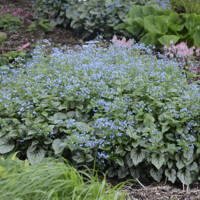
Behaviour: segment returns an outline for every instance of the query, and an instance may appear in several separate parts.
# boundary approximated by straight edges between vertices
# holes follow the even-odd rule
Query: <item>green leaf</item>
[[[181,37],[179,37],[175,35],[165,35],[161,37],[157,40],[164,46],[165,45],[167,45],[169,48],[170,44],[170,41],[173,40],[173,44],[176,44],[180,38]]]
[[[175,157],[176,161],[176,165],[179,170],[183,168],[184,166],[185,168],[185,166],[184,162],[183,162],[180,154],[176,154]]]
[[[117,175],[117,174],[116,170],[112,167],[111,166],[108,170],[108,177],[111,178],[112,178]]]
[[[184,151],[183,156],[183,157],[189,161],[190,160],[193,158],[194,151],[195,150],[191,149],[188,151]]]
[[[156,34],[163,35],[161,34],[166,34],[168,30],[168,27],[166,23],[166,17],[164,16],[157,16],[149,15],[151,16],[144,17],[144,26],[145,30],[146,30],[151,33]]]
[[[155,180],[158,182],[160,182],[160,181],[162,178],[162,173],[163,173],[161,169],[159,170],[157,170],[153,168],[150,169],[150,174],[154,179]]]
[[[140,170],[137,168],[131,167],[130,169],[130,173],[133,178],[136,179],[137,178],[138,180],[141,176],[140,175]]]
[[[167,133],[169,134],[165,134],[166,138],[170,141],[176,141],[176,140],[173,133]]]
[[[121,179],[125,178],[128,174],[129,176],[129,169],[130,168],[126,167],[123,166],[122,168],[121,166],[117,172],[118,178]]]
[[[134,165],[136,166],[137,165],[144,160],[145,156],[145,154],[144,150],[142,150],[132,149],[130,153],[131,158]]]
[[[187,168],[186,170],[182,170],[178,171],[177,176],[182,183],[188,186],[192,183],[192,178],[191,173]]]
[[[14,149],[15,145],[10,142],[9,141],[8,139],[4,138],[0,138],[0,154],[3,154],[8,153],[12,151]]]
[[[184,130],[183,128],[179,127],[177,127],[176,130],[177,133],[182,134]]]
[[[87,154],[85,158],[86,162],[88,163],[93,161],[94,159],[92,155],[88,154]]]
[[[59,139],[55,139],[52,144],[52,147],[56,155],[57,154],[62,154],[65,147],[66,146],[62,143],[64,142]]]
[[[145,44],[146,45],[151,45],[149,44],[153,45],[157,44],[157,40],[158,36],[156,33],[148,33],[146,34],[141,38],[140,42]]]
[[[172,160],[168,160],[167,163],[169,169],[171,169],[173,165],[173,161]]]
[[[200,29],[198,30],[194,33],[194,44],[197,48],[200,47]]]
[[[83,154],[81,154],[79,155],[73,156],[72,158],[77,164],[85,162],[85,158]]]
[[[30,164],[34,165],[33,164],[41,162],[44,158],[45,156],[45,150],[41,147],[40,146],[38,150],[34,150],[33,152],[32,147],[29,147],[27,150],[27,157],[30,163]]]
[[[81,122],[77,122],[77,128],[80,132],[85,133],[86,131],[86,133],[90,131],[91,129],[91,128],[88,124]]]
[[[114,30],[118,30],[125,29],[127,25],[125,24],[127,23],[120,23],[122,24],[118,24],[118,25],[114,27]]]
[[[167,179],[173,183],[175,183],[176,179],[176,170],[174,169],[168,170],[170,169],[166,169],[165,172],[165,176],[169,178]]]
[[[158,169],[160,169],[165,162],[165,158],[163,154],[153,154],[152,157],[151,161],[154,166]]]
[[[124,166],[124,162],[122,158],[117,158],[116,160],[118,164],[122,167]]]
[[[199,172],[199,167],[197,163],[195,162],[192,163],[188,166],[187,167],[188,170],[191,171]]]
[[[185,26],[189,31],[195,28],[196,24],[196,16],[198,16],[194,13],[190,13],[192,14],[187,15],[186,19]]]
[[[61,112],[58,112],[54,114],[53,117],[55,120],[63,120],[67,119],[67,115],[66,114]]]
[[[152,115],[153,114],[146,114],[145,113],[144,118],[143,124],[146,126],[150,126],[154,123],[155,119]]]

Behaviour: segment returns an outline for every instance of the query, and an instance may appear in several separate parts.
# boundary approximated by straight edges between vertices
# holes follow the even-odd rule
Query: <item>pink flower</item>
[[[18,16],[17,15],[17,13],[15,12],[11,15],[14,17]]]
[[[23,13],[23,9],[17,9],[16,12],[20,14]]]
[[[31,24],[31,21],[28,19],[25,21],[29,24]]]
[[[120,45],[120,46],[129,47],[132,45],[132,41],[130,40],[126,41],[126,38],[124,37],[123,36],[122,40],[116,38],[118,37],[115,35],[114,34],[112,41],[114,43],[116,43]]]
[[[24,17],[21,17],[21,21],[24,22]]]
[[[27,13],[23,16],[28,17],[29,17],[31,16]]]

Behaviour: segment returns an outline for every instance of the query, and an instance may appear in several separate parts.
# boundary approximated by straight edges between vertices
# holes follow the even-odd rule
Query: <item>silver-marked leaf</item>
[[[124,162],[122,158],[117,158],[116,160],[118,164],[122,167],[124,166]]]
[[[117,172],[117,173],[119,179],[125,178],[128,174],[129,176],[129,169],[130,168],[126,167],[123,166],[122,168],[121,166]]]
[[[192,177],[191,173],[187,168],[186,170],[182,170],[178,171],[177,176],[182,183],[188,186],[192,183]]]
[[[136,168],[132,167],[131,169],[130,167],[130,172],[131,176],[135,179],[137,178],[138,180],[140,177],[140,172],[138,168]]]
[[[14,149],[15,145],[9,142],[9,140],[4,138],[0,138],[0,154],[3,154],[8,153],[12,151]]]
[[[173,162],[170,160],[168,160],[167,163],[169,169],[171,169],[173,165]]]
[[[145,157],[145,154],[144,150],[142,150],[132,149],[130,153],[130,154],[132,161],[135,166],[139,164],[141,162],[142,162]]]
[[[108,170],[108,177],[111,178],[112,178],[117,175],[117,174],[116,170],[112,167],[111,166]]]
[[[167,179],[173,183],[175,182],[177,177],[176,174],[176,170],[174,169],[168,170],[170,169],[166,169],[165,172],[165,176],[169,178]]]
[[[30,146],[27,150],[27,157],[30,163],[30,164],[34,165],[33,164],[40,162],[44,159],[45,155],[45,150],[41,147],[39,147],[39,149],[34,151],[33,152],[31,147]]]
[[[130,168],[134,165],[130,156],[130,154],[129,152],[126,156],[126,162],[129,168]]]
[[[189,151],[183,153],[183,157],[188,160],[188,161],[192,159],[194,151],[192,150],[194,149],[190,149]]]
[[[88,124],[81,122],[77,122],[77,129],[81,132],[83,133],[88,132],[92,129],[91,128]]]
[[[154,166],[158,169],[160,169],[164,163],[165,162],[165,158],[163,154],[153,154],[152,157],[151,161]]]
[[[183,168],[184,166],[185,168],[185,165],[183,161],[182,160],[181,156],[178,154],[176,154],[175,157],[176,161],[176,165],[179,170]]]
[[[198,164],[195,162],[194,162],[188,166],[187,167],[188,170],[198,172],[199,170]]]
[[[67,115],[66,114],[61,112],[58,112],[54,114],[53,118],[56,120],[63,120],[67,119]]]
[[[52,147],[56,155],[57,154],[61,154],[63,151],[65,147],[64,143],[62,143],[64,142],[59,139],[55,139],[52,144]]]
[[[161,169],[159,170],[152,168],[151,167],[150,174],[154,179],[155,180],[158,182],[160,182],[160,181],[162,178],[162,170]]]
[[[70,118],[74,118],[75,116],[75,112],[73,111],[69,111],[68,113],[67,111],[67,116]]]
[[[88,163],[94,160],[94,157],[92,155],[88,154],[87,154],[85,158],[86,162]]]

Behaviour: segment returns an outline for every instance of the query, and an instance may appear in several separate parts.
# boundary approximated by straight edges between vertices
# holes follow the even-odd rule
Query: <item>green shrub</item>
[[[108,173],[110,177],[117,175],[121,179],[130,174],[133,178],[139,178],[145,176],[151,176],[159,182],[165,175],[172,183],[179,180],[188,186],[197,178],[200,149],[199,140],[200,126],[200,102],[199,87],[196,83],[187,84],[186,75],[179,68],[185,68],[178,63],[164,59],[157,60],[150,49],[141,44],[134,44],[134,46],[126,49],[111,45],[108,49],[90,46],[74,51],[69,50],[65,53],[60,52],[57,48],[51,56],[45,56],[41,45],[36,48],[33,55],[33,59],[19,69],[1,71],[0,98],[0,125],[1,129],[0,136],[0,154],[7,155],[19,150],[19,157],[23,159],[27,158],[31,164],[42,161],[44,157],[61,155],[72,162],[76,166],[86,164],[91,168],[96,155],[97,169],[104,170],[110,168]]]
[[[169,10],[162,10],[155,8],[151,6],[142,6],[136,5],[138,6],[133,6],[130,10],[124,23],[119,24],[115,28],[115,30],[126,30],[129,34],[130,37],[134,37],[136,40],[146,44],[147,45],[152,44],[159,48],[165,45],[169,46],[170,40],[174,40],[174,44],[181,41],[185,41],[188,45],[190,47],[194,45],[197,47],[200,47],[200,41],[199,43],[200,34],[200,15],[192,14],[183,14],[181,15],[176,13]]]
[[[16,199],[25,200],[67,200],[77,200],[77,199],[81,200],[85,199],[92,200],[112,200],[116,199],[121,200],[125,198],[125,192],[120,192],[120,188],[125,184],[121,183],[116,186],[112,188],[107,184],[105,178],[100,182],[97,175],[90,175],[93,173],[89,170],[85,171],[78,171],[67,163],[51,159],[47,159],[40,163],[27,167],[26,170],[15,171],[15,173],[10,174],[0,181],[0,198],[6,200],[12,200]],[[9,160],[3,162],[5,166],[7,163],[7,171],[12,171],[13,169],[12,163],[8,162]],[[2,163],[0,160],[0,164]]]
[[[114,33],[113,28],[124,20],[128,11],[132,5],[138,3],[143,4],[146,2],[143,0],[130,0],[132,1],[124,0],[126,1],[120,0],[112,0],[108,1],[96,0],[83,1],[73,0],[58,1],[48,0],[35,0],[35,7],[39,16],[46,18],[50,18],[52,22],[56,25],[63,25],[64,27],[69,26],[81,34],[85,38],[98,33],[102,33],[106,37],[112,37]]]

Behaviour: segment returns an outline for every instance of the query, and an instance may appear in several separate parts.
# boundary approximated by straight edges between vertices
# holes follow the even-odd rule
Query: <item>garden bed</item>
[[[32,47],[28,47],[24,50],[30,51],[34,49],[34,45],[37,41],[41,41],[44,39],[48,39],[53,45],[57,45],[61,46],[68,45],[72,47],[78,44],[83,44],[82,39],[75,35],[75,34],[72,30],[66,29],[60,27],[55,29],[51,32],[44,35],[39,29],[33,33],[25,33],[26,26],[25,28],[14,31],[6,31],[7,37],[5,41],[4,48],[3,47],[4,52],[8,52],[12,51],[17,50],[25,44],[29,43],[33,45]],[[193,183],[191,192],[186,193],[186,191],[183,191],[182,185],[178,185],[166,184],[162,182],[158,184],[153,181],[154,180],[140,179],[141,183],[145,186],[145,188],[140,185],[142,184],[135,183],[137,184],[123,186],[125,190],[129,192],[131,199],[146,199],[150,200],[157,199],[175,199],[179,200],[186,199],[200,199],[200,187],[199,182]],[[33,17],[33,10],[31,7],[31,3],[24,0],[17,0],[19,1],[11,0],[2,0],[0,7],[1,11],[7,8],[10,10],[21,8],[27,13],[28,13]],[[120,180],[111,179],[107,179],[108,182],[114,185]],[[32,20],[32,18],[29,19]]]

